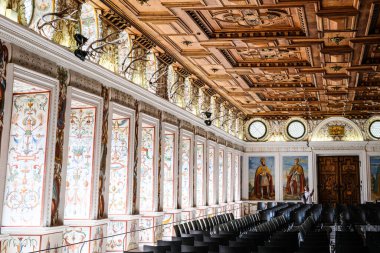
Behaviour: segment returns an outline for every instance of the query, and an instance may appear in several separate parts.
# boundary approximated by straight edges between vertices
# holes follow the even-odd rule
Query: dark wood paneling
[[[360,203],[360,187],[359,164],[359,156],[321,156],[317,158],[318,170],[318,195],[320,203],[332,203],[355,204]]]

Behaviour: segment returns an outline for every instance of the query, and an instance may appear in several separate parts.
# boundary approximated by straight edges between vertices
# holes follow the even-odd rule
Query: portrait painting
[[[370,176],[371,183],[370,181],[371,189],[371,200],[373,201],[380,200],[380,156],[370,156],[370,171],[371,177]]]
[[[282,183],[283,191],[283,200],[301,200],[301,196],[304,191],[304,187],[308,184],[308,156],[282,156],[282,169],[283,179]]]
[[[275,156],[253,156],[248,158],[249,172],[249,200],[275,200],[275,184],[274,186],[275,178]]]

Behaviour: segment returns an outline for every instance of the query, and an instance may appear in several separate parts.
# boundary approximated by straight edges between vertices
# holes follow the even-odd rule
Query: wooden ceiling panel
[[[354,117],[368,117],[380,111],[379,100],[380,94],[380,2],[376,0],[326,0],[316,1],[274,0],[149,0],[145,5],[136,0],[103,0],[111,6],[119,6],[124,12],[126,19],[139,26],[139,30],[172,54],[178,63],[202,78],[208,86],[218,92],[223,99],[231,102],[246,114],[271,118],[292,116],[319,117],[337,115],[348,115]]]

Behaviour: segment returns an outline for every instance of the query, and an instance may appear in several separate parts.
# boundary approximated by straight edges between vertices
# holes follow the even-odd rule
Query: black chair
[[[233,247],[222,245],[220,245],[219,248],[219,253],[250,253],[250,251],[249,247]]]
[[[181,245],[181,252],[184,253],[194,252],[199,253],[208,253],[208,246],[193,246],[185,245]]]
[[[281,253],[286,252],[282,247],[272,246],[259,246],[258,249],[258,253]]]
[[[257,209],[258,211],[263,210],[267,207],[266,206],[264,202],[258,202],[257,205]]]
[[[158,240],[157,242],[157,246],[170,246],[171,250],[172,253],[176,252],[180,252],[181,250],[182,241],[181,240],[167,241],[162,240]]]
[[[203,236],[205,235],[201,234],[183,234],[181,235],[182,239],[184,237],[190,237],[194,238],[194,241],[203,241]]]
[[[171,251],[171,246],[156,246],[148,245],[144,245],[143,248],[144,252],[148,252],[147,251],[155,253],[166,253],[166,251]]]
[[[194,237],[172,237],[171,240],[174,241],[181,241],[182,243],[182,245],[188,245],[193,246],[194,244]]]
[[[207,242],[199,241],[195,241],[194,244],[194,246],[206,246],[208,247],[208,251],[211,252],[219,252],[219,243],[217,242]]]

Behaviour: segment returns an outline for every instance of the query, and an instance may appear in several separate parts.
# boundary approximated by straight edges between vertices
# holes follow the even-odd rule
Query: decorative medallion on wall
[[[269,124],[266,120],[259,118],[255,118],[250,120],[246,123],[245,130],[246,136],[248,140],[253,141],[262,141],[266,140],[269,134]]]
[[[305,139],[307,136],[308,130],[308,126],[307,121],[301,118],[291,118],[287,121],[286,126],[286,131],[284,131],[284,134],[286,138],[290,140],[297,141]]]
[[[375,140],[380,140],[380,116],[374,116],[367,120],[367,121],[365,124],[365,130],[369,138]]]
[[[346,118],[342,117],[332,117],[322,121],[314,130],[310,141],[335,141],[333,140],[342,141],[362,141],[364,140],[362,131],[354,122]]]
[[[342,140],[342,139],[345,135],[345,126],[343,125],[329,125],[328,127],[328,131],[329,135],[334,139],[332,140],[338,141]]]

